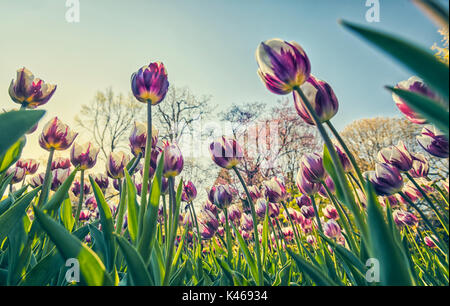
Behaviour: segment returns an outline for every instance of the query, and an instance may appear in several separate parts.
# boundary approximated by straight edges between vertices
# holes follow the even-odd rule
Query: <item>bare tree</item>
[[[159,131],[160,138],[179,142],[184,134],[191,128],[193,123],[198,120],[204,119],[211,111],[209,103],[212,97],[208,96],[203,96],[199,97],[193,94],[188,87],[180,88],[171,86],[163,102],[157,105],[157,110],[154,117],[156,122],[155,123]]]
[[[143,108],[143,105],[137,102],[131,94],[127,96],[120,94],[115,94],[111,87],[103,91],[98,91],[92,103],[88,105],[82,105],[81,113],[74,118],[77,125],[91,134],[94,142],[100,149],[101,153],[101,158],[107,159],[109,153],[117,149],[126,147],[126,142],[134,122],[138,119],[138,115]]]

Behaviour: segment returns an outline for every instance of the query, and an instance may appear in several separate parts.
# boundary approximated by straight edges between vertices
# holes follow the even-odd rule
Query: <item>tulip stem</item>
[[[80,189],[79,200],[75,216],[75,218],[77,226],[78,227],[80,223],[80,215],[83,202],[84,192],[84,169],[81,169],[80,174]]]
[[[259,239],[257,227],[257,221],[256,214],[254,206],[253,201],[247,187],[245,182],[236,166],[235,166],[231,169],[233,169],[237,176],[240,182],[243,187],[247,197],[251,211],[254,227],[254,235],[256,250],[257,263],[258,271],[258,277],[257,284],[261,286],[264,284],[263,271],[262,272],[261,257]]]
[[[123,180],[119,179],[118,186],[119,184],[120,194],[119,206],[116,211],[116,215],[117,219],[116,224],[116,232],[119,236],[121,234],[123,225],[123,220],[126,208],[127,208],[126,193],[126,181],[124,178]]]
[[[228,252],[227,257],[229,264],[231,264],[232,253],[231,240],[231,235],[230,231],[228,214],[227,209],[228,208],[224,207],[223,212],[224,212],[225,220],[225,225],[224,223],[225,229],[226,238],[227,254]]]
[[[408,172],[405,172],[405,174],[411,182],[412,182],[422,195],[429,204],[432,209],[435,213],[439,221],[442,225],[447,235],[449,234],[448,227],[446,226],[442,216],[437,208],[433,203],[426,193],[424,192],[422,188]]]
[[[193,225],[195,224],[197,232],[198,240],[198,244],[201,252],[202,249],[201,238],[199,227],[195,210],[194,206],[192,202],[192,200],[189,204],[189,209],[191,210],[192,214],[192,219]]]
[[[132,176],[135,169],[139,163],[142,157],[142,152],[139,152],[137,157],[136,158],[134,162],[128,171],[129,175]]]
[[[139,212],[138,231],[138,240],[141,236],[142,232],[145,212],[147,204],[147,197],[149,181],[149,175],[151,155],[152,145],[152,105],[151,101],[147,101],[147,135],[145,151],[145,156],[144,165],[142,186],[141,195],[141,200]]]
[[[313,195],[311,195],[310,198],[314,209],[316,220],[318,224],[319,231],[323,233],[323,230],[321,221],[319,215],[318,209]]]
[[[298,248],[298,252],[301,252],[300,240],[299,235],[297,232],[297,228],[296,228],[291,216],[284,201],[281,201],[282,207],[283,205],[284,211],[285,211],[289,221],[292,227],[293,232],[294,232],[296,243]]]
[[[342,188],[345,202],[353,209],[351,209],[355,216],[355,219],[359,228],[363,234],[363,236],[367,237],[367,231],[366,224],[363,219],[360,209],[356,204],[353,197],[352,193],[348,192],[348,182],[345,176],[344,170],[333,144],[324,127],[320,121],[318,117],[308,99],[298,85],[295,89],[299,94],[302,99],[302,102],[308,111],[324,141],[325,144],[328,149],[331,158],[336,171],[335,172],[337,177],[338,183]]]
[[[49,150],[49,154],[46,167],[46,170],[42,187],[37,207],[39,207],[43,204],[46,199],[48,195],[50,182],[51,166],[54,154],[55,149],[54,148],[50,148]]]
[[[349,158],[358,177],[360,181],[360,182],[364,182],[363,175],[362,177],[361,171],[353,155],[338,132],[330,121],[326,121],[327,126],[329,127],[332,133],[335,137],[342,147],[344,151]]]
[[[166,254],[165,272],[163,280],[163,286],[169,285],[171,269],[172,267],[172,261],[175,238],[177,233],[178,219],[176,199],[174,189],[174,177],[168,177],[169,189],[169,195],[170,219],[172,220],[170,228],[170,238],[168,247],[168,251]]]

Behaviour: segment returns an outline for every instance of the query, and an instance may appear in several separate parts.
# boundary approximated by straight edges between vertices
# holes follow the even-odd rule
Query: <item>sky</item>
[[[256,73],[255,51],[259,43],[275,37],[298,42],[308,54],[314,75],[328,82],[333,88],[340,102],[339,112],[332,121],[341,130],[353,120],[378,116],[396,116],[400,115],[384,85],[392,85],[410,77],[411,73],[339,25],[337,21],[342,19],[398,34],[428,48],[441,40],[436,27],[408,0],[380,0],[380,23],[368,23],[365,18],[366,11],[365,0],[183,0],[133,0],[123,1],[101,0],[80,0],[80,23],[66,22],[66,0],[0,0],[0,109],[10,109],[17,106],[9,99],[8,88],[11,80],[16,77],[16,70],[24,66],[46,81],[58,85],[55,95],[45,107],[47,113],[38,130],[52,117],[57,116],[65,122],[73,125],[75,115],[80,111],[82,104],[89,104],[97,91],[111,87],[117,92],[129,93],[130,89],[130,77],[133,72],[152,61],[162,61],[167,68],[170,84],[178,86],[188,86],[196,95],[212,95],[212,102],[222,109],[233,104],[259,101],[274,105],[279,97],[266,90]],[[29,138],[23,157],[33,157],[46,152],[38,147],[36,133]]]

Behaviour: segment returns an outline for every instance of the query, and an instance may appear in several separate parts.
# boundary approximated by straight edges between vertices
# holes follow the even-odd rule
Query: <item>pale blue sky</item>
[[[381,0],[381,22],[369,24],[365,21],[365,0],[282,0],[278,1],[260,0],[131,0],[127,1],[81,0],[81,22],[70,24],[65,21],[65,0],[0,0],[0,109],[14,107],[8,96],[8,87],[18,68],[25,66],[38,76],[51,83],[56,83],[58,88],[53,98],[45,107],[48,111],[45,121],[56,115],[70,123],[82,104],[90,103],[96,91],[111,86],[117,91],[128,92],[130,87],[130,74],[151,61],[163,61],[167,68],[171,84],[190,87],[194,93],[212,95],[213,103],[221,105],[258,101],[273,103],[279,98],[266,90],[256,74],[255,49],[261,41],[276,37],[296,41],[303,46],[311,61],[313,74],[331,83],[340,101],[340,111],[333,121],[340,129],[355,119],[379,116],[395,116],[400,114],[383,86],[407,79],[410,73],[336,23],[340,18],[401,34],[427,47],[441,39],[434,25],[408,0]],[[34,142],[36,137],[31,137],[29,142]]]

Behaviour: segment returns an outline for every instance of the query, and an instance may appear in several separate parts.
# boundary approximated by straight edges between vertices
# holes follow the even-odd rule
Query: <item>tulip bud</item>
[[[330,176],[327,176],[327,177],[324,182],[327,187],[331,193],[331,194],[335,194],[336,189],[333,181]],[[319,190],[319,193],[323,198],[327,198],[328,197],[328,193],[322,183],[321,186]]]
[[[47,123],[44,127],[42,132],[39,138],[39,143],[42,148],[48,151],[51,149],[60,150],[66,150],[71,146],[78,134],[72,131],[69,126],[63,123],[56,117],[55,117]]]
[[[398,169],[388,164],[384,163],[377,163],[375,172],[373,171],[366,173],[368,179],[373,185],[375,190],[378,195],[385,196],[392,195],[402,190],[403,185],[403,179]]]
[[[255,207],[255,211],[256,213],[259,218],[264,218],[265,216],[267,204],[266,200],[262,198],[258,198],[256,201]]]
[[[427,246],[431,248],[435,248],[436,246],[435,241],[438,241],[437,237],[434,235],[430,235],[432,236],[428,236],[424,237],[424,241]]]
[[[145,154],[145,150],[147,137],[147,126],[145,123],[135,122],[134,127],[131,134],[129,138],[131,151],[135,157],[140,153]],[[155,148],[158,141],[158,132],[152,125],[152,150]]]
[[[108,176],[102,173],[97,173],[99,174],[95,174],[91,175],[91,176],[96,183],[102,191],[104,193],[108,187],[109,185],[109,181]]]
[[[52,177],[51,190],[56,191],[67,178],[69,177],[70,173],[70,169],[56,169],[52,171]]]
[[[81,184],[80,183],[77,179],[74,183],[74,185],[71,190],[73,190],[72,191],[76,198],[77,197],[80,195],[81,188]],[[84,181],[83,191],[84,195],[90,194],[91,192],[91,187],[89,183],[85,182]]]
[[[33,159],[23,159],[25,160],[20,159],[16,164],[16,167],[23,168],[25,171],[26,175],[31,175],[35,174],[38,169],[40,164],[35,160]]]
[[[86,209],[82,209],[80,213],[79,220],[81,221],[85,221],[89,220],[91,216],[91,212],[90,211]]]
[[[210,192],[210,194],[212,197],[213,202],[219,209],[223,209],[229,206],[233,201],[233,194],[231,189],[229,185],[216,185],[218,186],[213,186],[213,187]]]
[[[341,229],[338,223],[331,219],[324,224],[324,229],[323,227],[324,233],[325,235],[330,238],[336,238],[340,236],[341,234]]]
[[[156,105],[160,103],[165,97],[167,93],[169,85],[167,74],[163,63],[157,62],[152,62],[148,66],[144,66],[132,75],[131,79],[131,83],[132,91],[137,100],[144,103],[151,103],[151,105]]]
[[[167,195],[168,193],[168,189],[169,185],[168,183],[168,179],[164,177],[162,177],[161,188],[161,194],[163,195]]]
[[[74,166],[84,170],[93,168],[96,163],[98,154],[100,149],[94,146],[90,142],[83,144],[85,145],[80,145],[75,142],[72,147],[70,155],[71,161]]]
[[[209,210],[210,211],[216,216],[218,212],[218,207],[212,203],[208,200],[207,200],[203,206],[204,211],[205,210]]]
[[[129,158],[124,152],[121,151],[117,152],[111,152],[109,156],[108,161],[106,165],[106,169],[108,176],[114,179],[120,179],[124,177],[124,170],[129,161]]]
[[[164,166],[163,173],[164,177],[168,178],[170,177],[174,177],[180,174],[183,169],[184,163],[183,157],[181,152],[178,146],[174,143],[170,144],[171,143],[165,141],[163,149],[164,157],[164,163],[163,161]],[[162,156],[158,155],[158,160]]]
[[[296,179],[296,184],[298,188],[303,195],[307,195],[312,196],[316,194],[320,188],[321,187],[320,183],[314,183],[308,180],[303,176],[303,172],[302,169],[299,169]]]
[[[9,168],[6,172],[6,176],[13,175],[11,182],[11,184],[15,184],[21,182],[24,178],[26,174],[26,170],[24,168],[18,167],[12,167],[14,168]]]
[[[312,204],[312,202],[309,196],[303,195],[299,197],[295,198],[297,206],[300,208],[303,206],[311,206]]]
[[[339,218],[339,217],[338,213],[336,209],[333,205],[329,204],[324,208],[322,210],[324,216],[329,219],[338,220]]]
[[[24,67],[24,68],[17,70],[17,80],[12,80],[9,89],[9,94],[12,100],[16,103],[20,104],[24,107],[31,108],[35,108],[42,105],[46,104],[55,92],[57,86],[48,84],[39,78],[35,78],[33,74],[29,70]]]
[[[300,171],[305,179],[311,182],[315,183],[319,183],[325,179],[326,175],[325,170],[323,166],[323,159],[319,154],[315,153],[308,153],[304,154],[300,160]]]
[[[405,172],[409,171],[412,167],[413,162],[413,158],[402,141],[399,141],[398,146],[391,146],[387,148],[382,149],[378,154],[378,160],[383,163],[387,163],[396,167],[401,171]]]
[[[408,78],[408,80],[400,82],[395,86],[396,89],[400,89],[405,90],[423,95],[431,99],[436,99],[436,95],[424,84],[422,80],[415,76]],[[410,121],[417,124],[424,124],[427,120],[422,117],[411,109],[411,108],[404,100],[394,93],[392,95],[394,101],[399,109],[406,117]]]
[[[231,205],[228,209],[228,216],[230,221],[236,224],[239,224],[242,214],[240,210],[237,205]]]
[[[282,229],[282,231],[284,238],[288,241],[292,241],[294,237],[294,233],[292,228],[290,227],[286,227]]]
[[[243,157],[243,152],[240,146],[235,139],[231,139],[223,136],[210,144],[209,150],[212,158],[215,163],[219,166],[226,169],[230,169],[238,165],[241,161]]]
[[[41,173],[39,174],[34,176],[29,180],[29,184],[34,188],[36,188],[42,185],[43,185],[44,177],[45,177],[45,173]]]
[[[306,238],[307,243],[308,243],[313,246],[316,245],[317,240],[316,239],[314,236],[310,235],[309,234]]]
[[[85,202],[85,206],[91,211],[93,211],[97,209],[97,204],[95,196],[91,196],[87,198]]]
[[[241,224],[241,228],[246,231],[252,231],[254,226],[252,216],[248,214],[244,214],[242,215]]]
[[[314,218],[316,214],[313,206],[302,206],[300,210],[303,216],[308,219]]]
[[[412,167],[409,172],[410,175],[415,178],[426,177],[428,176],[429,170],[429,165],[428,161],[424,155],[422,154],[414,154],[413,156],[412,154],[413,160]]]
[[[418,224],[418,220],[416,216],[414,214],[401,210],[395,210],[393,213],[393,218],[395,223],[399,226],[415,226]]]
[[[62,157],[57,157],[53,159],[51,166],[51,170],[60,169],[68,169],[72,166],[71,165],[70,159]]]
[[[323,81],[318,79],[311,75],[307,81],[300,87],[303,92],[315,111],[321,123],[328,121],[334,117],[338,110],[339,104],[333,90],[329,84]],[[293,91],[294,104],[298,114],[307,123],[314,126],[315,124],[308,111],[301,97],[297,91]]]
[[[273,218],[275,218],[279,216],[280,210],[279,206],[275,203],[270,202],[268,203],[269,207],[269,216]]]
[[[348,156],[345,152],[343,152],[339,146],[335,146],[335,148],[341,163],[345,172],[348,173],[352,171],[353,167]]]
[[[258,199],[261,198],[262,195],[258,187],[256,186],[249,186],[248,189],[248,191],[253,202],[254,202]]]
[[[189,180],[187,184],[183,183],[184,184],[182,194],[182,201],[187,202],[191,202],[195,199],[197,195],[197,191],[194,184],[190,181]]]
[[[256,53],[256,58],[258,66],[258,73],[261,79],[266,86],[268,90],[276,94],[284,95],[289,93],[297,87],[301,86],[310,76],[311,67],[309,59],[303,49],[295,42],[288,42],[278,39],[272,39],[261,43],[258,47]]]
[[[286,193],[286,189],[284,183],[281,181],[276,177],[272,177],[271,179],[263,182],[263,186],[264,194],[266,198],[270,202],[274,203],[278,203],[285,200],[287,194]]]
[[[431,125],[426,125],[422,130],[420,136],[417,136],[417,140],[424,150],[430,154],[437,157],[442,158],[449,158],[449,142],[445,135],[440,131]]]

